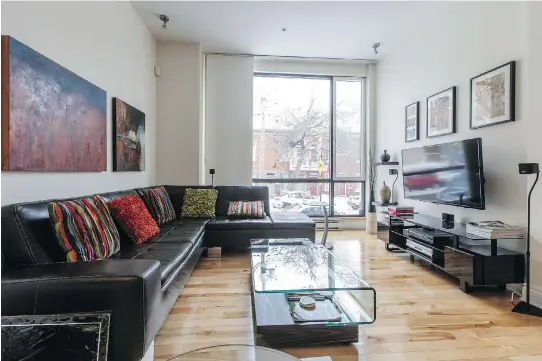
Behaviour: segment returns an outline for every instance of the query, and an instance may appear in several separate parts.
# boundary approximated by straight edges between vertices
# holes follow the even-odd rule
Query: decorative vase
[[[382,202],[387,203],[389,203],[391,198],[391,191],[390,187],[386,185],[385,181],[384,180],[383,185],[380,191],[380,194]]]
[[[382,162],[388,162],[390,160],[390,156],[387,152],[387,150],[384,150],[384,152],[381,156],[380,158]]]
[[[373,189],[370,190],[369,203],[369,213],[375,213],[376,211],[376,207],[373,203],[375,202],[375,194]]]

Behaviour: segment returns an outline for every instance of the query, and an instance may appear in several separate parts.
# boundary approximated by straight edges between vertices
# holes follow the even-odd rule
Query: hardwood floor
[[[542,319],[511,313],[510,294],[504,292],[486,291],[467,295],[460,291],[455,280],[418,262],[411,263],[406,255],[385,252],[383,242],[362,231],[330,232],[329,241],[335,245],[334,254],[377,290],[377,322],[360,328],[360,342],[346,346],[299,348],[282,350],[299,357],[331,356],[333,361],[431,361],[454,360],[503,361],[542,361]],[[211,249],[208,257],[202,259],[155,340],[155,360],[163,361],[179,354],[203,347],[222,344],[253,344],[253,336],[249,284],[249,254],[224,254],[219,258]]]

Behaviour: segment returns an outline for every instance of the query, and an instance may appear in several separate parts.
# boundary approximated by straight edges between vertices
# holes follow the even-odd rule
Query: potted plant
[[[377,223],[376,206],[374,205],[375,199],[375,191],[376,181],[377,175],[375,161],[376,163],[375,155],[375,151],[374,147],[370,147],[369,152],[368,178],[370,191],[369,200],[368,211],[366,219],[366,232],[373,234],[377,233]]]

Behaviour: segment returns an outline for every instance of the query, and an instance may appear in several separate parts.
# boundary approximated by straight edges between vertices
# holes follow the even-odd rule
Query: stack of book
[[[389,208],[388,206],[388,211],[391,216],[403,216],[401,217],[408,216],[413,216],[414,214],[414,209],[413,207],[403,206],[390,206]]]
[[[503,222],[499,221],[481,221],[479,222],[468,222],[466,226],[466,231],[468,236],[472,236],[477,237],[490,239],[509,238],[524,238],[525,232],[524,228],[507,224]]]

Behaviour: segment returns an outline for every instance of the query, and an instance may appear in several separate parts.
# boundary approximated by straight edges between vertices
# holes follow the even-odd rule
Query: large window
[[[364,135],[364,80],[357,78],[293,76],[288,75],[254,74],[253,158],[253,183],[270,187],[271,206],[276,210],[285,210],[302,212],[312,216],[322,216],[322,206],[326,206],[331,215],[356,216],[365,216],[364,203],[365,158]]]

